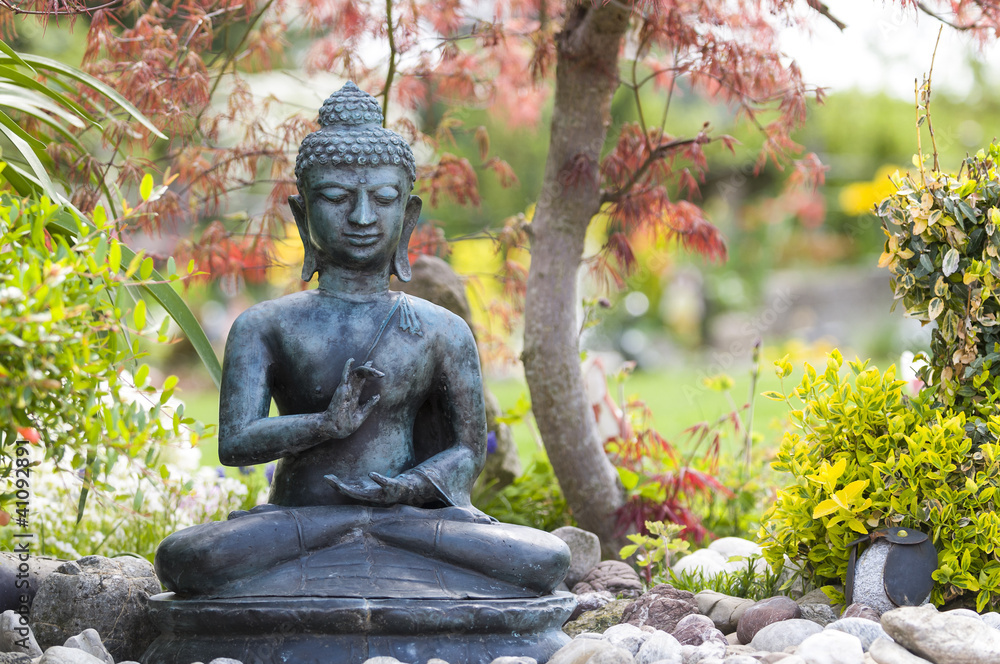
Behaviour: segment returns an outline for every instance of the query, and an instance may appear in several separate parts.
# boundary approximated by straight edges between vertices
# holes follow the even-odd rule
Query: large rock
[[[864,664],[865,657],[861,642],[856,637],[841,631],[828,629],[811,636],[804,640],[795,650],[795,654],[809,664]]]
[[[838,620],[837,614],[834,608],[828,604],[800,603],[801,618],[813,621],[822,626],[826,626]]]
[[[622,616],[623,621],[640,627],[646,625],[665,632],[670,633],[674,631],[681,619],[691,614],[699,613],[698,606],[691,592],[676,589],[668,584],[662,584],[655,587],[628,606]]]
[[[599,563],[586,574],[581,582],[572,587],[572,592],[579,595],[583,593],[605,591],[610,592],[616,596],[637,597],[642,593],[642,582],[637,572],[630,566],[622,561],[606,560]]]
[[[934,664],[927,660],[911,653],[907,650],[894,642],[887,639],[879,639],[871,644],[868,653],[877,664]]]
[[[45,648],[63,644],[66,640],[88,628],[93,628],[103,636],[103,643],[115,660],[139,660],[145,650],[159,634],[147,615],[147,601],[151,595],[160,592],[160,586],[150,563],[142,559],[124,556],[112,559],[99,556],[87,556],[75,562],[65,563],[47,577],[37,594],[31,610],[30,621],[41,646]]]
[[[570,526],[565,526],[552,531],[553,535],[563,540],[569,547],[571,555],[571,562],[565,578],[565,584],[571,588],[581,581],[601,560],[601,545],[599,537],[595,534],[582,529]]]
[[[789,619],[766,625],[757,631],[749,644],[753,649],[758,651],[779,652],[801,643],[806,639],[822,631],[822,627],[811,621],[800,619]]]
[[[746,569],[749,561],[745,559],[755,556],[754,567],[758,573],[762,573],[769,569],[769,565],[763,560],[761,546],[753,541],[737,537],[723,537],[710,543],[707,549],[721,555],[725,562],[727,571],[738,571]]]
[[[587,633],[604,633],[609,627],[621,623],[625,609],[633,603],[630,599],[615,600],[596,610],[587,612],[563,626],[563,631],[572,638],[580,634]]]
[[[919,607],[903,607],[884,613],[881,617],[881,625],[896,642],[908,650],[937,664],[995,664],[1000,661],[1000,633],[980,620],[960,615],[941,614],[931,606]]]
[[[750,643],[758,631],[769,624],[791,619],[797,619],[801,617],[801,610],[798,604],[789,597],[781,596],[776,596],[759,601],[745,610],[739,620],[737,632],[740,643],[745,644]]]
[[[0,652],[0,664],[31,664],[36,659],[24,653],[19,652],[15,653],[11,652]]]
[[[700,612],[711,618],[717,629],[726,634],[736,631],[739,620],[745,610],[756,603],[753,600],[735,597],[710,590],[703,590],[696,594],[695,598]]]

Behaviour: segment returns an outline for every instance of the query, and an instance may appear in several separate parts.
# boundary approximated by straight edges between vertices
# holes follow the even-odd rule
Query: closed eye
[[[319,193],[322,197],[332,202],[336,202],[337,203],[345,201],[349,195],[348,191],[339,187],[331,187],[320,190]]]
[[[399,195],[399,193],[397,189],[391,186],[385,186],[378,189],[374,192],[374,197],[379,203],[386,204],[391,203],[397,199]]]

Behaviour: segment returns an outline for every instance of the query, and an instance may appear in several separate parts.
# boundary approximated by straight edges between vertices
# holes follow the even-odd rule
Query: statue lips
[[[382,238],[382,233],[344,233],[344,235],[352,246],[364,247],[376,244]]]

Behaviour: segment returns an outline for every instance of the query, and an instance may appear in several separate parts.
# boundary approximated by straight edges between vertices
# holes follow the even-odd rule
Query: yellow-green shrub
[[[787,432],[772,467],[795,477],[794,483],[779,492],[775,503],[765,515],[759,536],[768,562],[778,564],[787,556],[801,567],[806,578],[818,584],[845,580],[849,542],[879,526],[896,525],[929,533],[940,555],[931,601],[939,605],[960,596],[975,597],[977,609],[1000,605],[1000,516],[995,514],[997,489],[1000,484],[1000,445],[988,442],[975,447],[965,431],[966,415],[933,407],[930,394],[909,399],[905,382],[896,378],[895,366],[882,373],[865,362],[850,362],[847,376],[840,375],[844,359],[834,350],[823,374],[807,364],[803,380],[789,395],[773,392],[764,396],[789,402],[794,430]],[[1000,435],[1000,417],[992,414],[983,421],[993,441]],[[786,358],[775,363],[779,377],[791,375],[792,367]]]

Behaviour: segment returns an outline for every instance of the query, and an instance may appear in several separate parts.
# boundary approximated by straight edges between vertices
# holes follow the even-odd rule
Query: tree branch
[[[847,25],[832,15],[829,11],[829,7],[820,0],[807,0],[807,4],[813,9],[831,21],[839,30],[843,31],[847,26]]]
[[[687,145],[698,144],[705,144],[716,140],[709,137],[702,131],[696,137],[683,139],[676,139],[660,145],[651,152],[646,159],[634,173],[627,183],[615,191],[602,191],[600,199],[601,204],[618,202],[627,195],[644,176],[650,167],[656,162],[663,158],[671,151]]]

